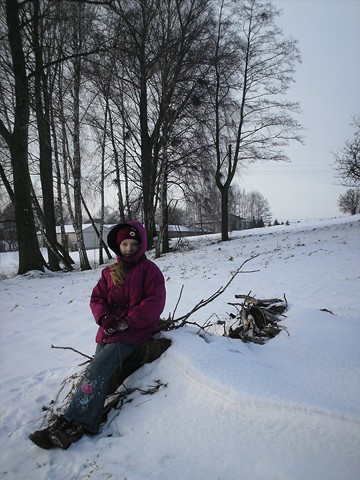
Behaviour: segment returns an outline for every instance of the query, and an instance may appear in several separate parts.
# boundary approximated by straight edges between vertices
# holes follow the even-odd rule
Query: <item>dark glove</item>
[[[99,324],[104,328],[104,330],[114,329],[116,322],[115,316],[108,314],[105,315],[101,316],[99,320]]]

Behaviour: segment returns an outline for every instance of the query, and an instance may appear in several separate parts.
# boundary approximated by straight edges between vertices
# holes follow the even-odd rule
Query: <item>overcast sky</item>
[[[337,185],[333,167],[334,158],[331,152],[340,150],[344,145],[345,141],[352,138],[354,130],[350,124],[354,116],[360,114],[360,0],[271,0],[274,4],[284,11],[277,23],[282,27],[284,35],[298,40],[303,62],[298,66],[294,84],[289,92],[288,99],[299,102],[302,112],[298,119],[304,127],[304,145],[293,143],[285,150],[292,163],[255,164],[247,174],[242,176],[240,186],[248,192],[257,189],[269,202],[273,217],[280,221],[309,219],[328,218],[341,215],[337,206],[337,201],[340,194],[345,192],[346,188]]]

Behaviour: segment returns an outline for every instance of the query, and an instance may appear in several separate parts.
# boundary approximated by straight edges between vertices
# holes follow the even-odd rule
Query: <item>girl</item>
[[[156,328],[165,305],[165,288],[164,277],[159,269],[145,254],[147,247],[146,232],[142,224],[133,221],[116,225],[110,231],[107,238],[109,248],[117,255],[117,262],[103,269],[100,279],[92,291],[90,306],[96,322],[99,326],[96,337],[97,344],[94,358],[87,369],[83,379],[64,414],[57,418],[53,424],[46,428],[32,433],[28,437],[39,447],[47,449],[57,446],[65,450],[86,432],[96,434],[100,427],[105,400],[112,375],[139,344],[147,342]]]

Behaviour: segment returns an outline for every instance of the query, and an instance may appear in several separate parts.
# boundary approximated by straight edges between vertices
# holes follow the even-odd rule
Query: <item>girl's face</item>
[[[121,242],[119,246],[121,254],[124,256],[129,256],[136,252],[139,248],[140,244],[137,240],[133,239],[126,239]]]

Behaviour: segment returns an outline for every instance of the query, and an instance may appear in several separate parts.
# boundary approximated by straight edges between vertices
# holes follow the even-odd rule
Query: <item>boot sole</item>
[[[43,449],[48,450],[55,447],[55,445],[49,441],[50,442],[43,441],[33,434],[30,434],[28,437],[34,444]]]

